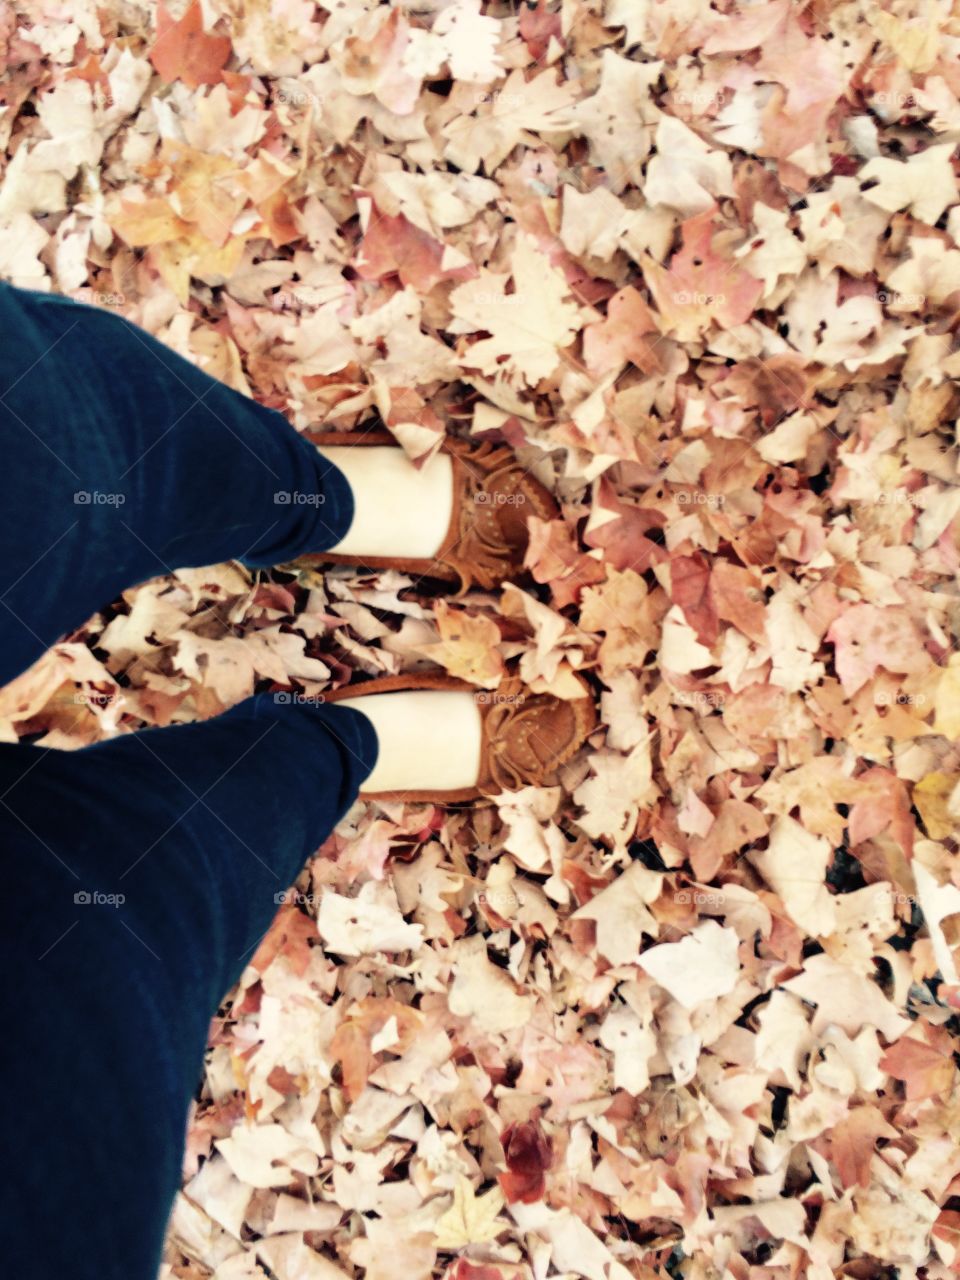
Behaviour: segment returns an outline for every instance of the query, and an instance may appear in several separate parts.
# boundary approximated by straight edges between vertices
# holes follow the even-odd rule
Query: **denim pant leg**
[[[153,1280],[180,1168],[187,1108],[200,1076],[208,1023],[276,912],[275,894],[288,886],[352,801],[376,760],[377,740],[368,719],[346,707],[281,704],[262,694],[205,723],[145,731],[72,752],[0,744],[0,847],[5,875],[0,902],[0,1024],[6,1033],[0,1076],[0,1125],[8,1155],[8,1175],[0,1181],[5,1260],[11,1273],[43,1280]],[[0,474],[0,682],[17,675],[59,636],[128,586],[170,569],[236,559],[263,566],[338,542],[353,517],[348,483],[283,418],[214,381],[131,324],[100,310],[0,284],[0,431],[5,465]]]
[[[345,477],[277,413],[213,379],[134,324],[106,310],[0,283],[0,637],[0,684],[20,673],[57,639],[130,586],[173,569],[239,559],[254,567],[282,563],[302,553],[327,549],[344,537],[353,517],[353,498]]]
[[[209,1023],[228,987],[238,978],[277,910],[276,901],[353,800],[377,753],[370,721],[347,707],[279,703],[263,693],[204,723],[149,730],[69,752],[0,744],[0,838],[2,849],[0,1026],[5,1029],[0,1088],[0,1124],[8,1166],[0,1182],[5,1263],[11,1275],[51,1280],[155,1280],[168,1216],[179,1183],[188,1107],[200,1081]]]

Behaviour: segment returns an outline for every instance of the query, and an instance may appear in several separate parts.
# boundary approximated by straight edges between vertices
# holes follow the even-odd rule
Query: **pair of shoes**
[[[584,696],[568,701],[551,694],[532,694],[514,674],[506,677],[495,691],[478,690],[476,686],[448,675],[410,675],[373,679],[323,694],[326,703],[360,696],[429,689],[472,693],[481,717],[481,763],[477,785],[453,791],[360,791],[360,799],[426,801],[461,803],[525,787],[555,785],[560,768],[575,755],[597,724],[596,706],[588,683],[578,676]],[[373,556],[360,562],[365,568],[388,568],[457,585],[459,597],[473,584],[488,589],[521,574],[528,541],[527,518],[553,519],[560,511],[549,490],[522,468],[508,445],[469,442],[448,437],[441,446],[453,463],[454,497],[451,521],[439,551],[431,559]],[[317,431],[305,434],[317,446],[399,446],[390,432],[378,431],[361,434]],[[298,564],[358,564],[358,558],[346,554],[320,553],[299,557]]]

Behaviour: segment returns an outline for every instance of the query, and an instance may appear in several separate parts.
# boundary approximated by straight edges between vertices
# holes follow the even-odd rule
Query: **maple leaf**
[[[410,1044],[410,1038],[422,1025],[423,1019],[419,1012],[389,998],[381,999],[369,997],[354,1005],[335,1033],[329,1049],[330,1057],[340,1063],[344,1090],[350,1101],[355,1101],[363,1091],[378,1057],[372,1042],[390,1021],[397,1027],[397,1035],[392,1047],[400,1053]]]
[[[421,86],[420,76],[410,74],[404,64],[404,56],[410,41],[410,24],[401,8],[384,8],[368,11],[359,24],[360,32],[347,36],[339,59],[344,87],[352,94],[373,94],[385,107],[399,115],[407,115],[414,109]],[[374,31],[373,24],[379,24]]]
[[[193,0],[180,20],[174,20],[164,4],[160,3],[157,10],[157,37],[150,52],[150,60],[165,83],[181,80],[190,90],[221,81],[223,69],[231,54],[232,46],[229,37],[208,35],[204,32],[202,11],[199,0]]]
[[[837,806],[850,804],[862,793],[858,782],[844,773],[842,760],[834,756],[818,756],[809,761],[768,779],[755,794],[769,812],[788,816],[794,807],[798,807],[802,824],[810,834],[826,836],[836,847],[841,842],[846,820],[837,810]]]
[[[751,851],[748,856],[764,877],[780,896],[789,915],[810,937],[829,936],[836,928],[836,900],[826,887],[826,871],[833,857],[833,849],[829,841],[808,831],[789,816],[779,816],[771,828],[768,849]]]
[[[944,1095],[949,1091],[957,1074],[953,1059],[953,1047],[948,1039],[940,1049],[909,1034],[895,1042],[887,1051],[879,1063],[880,1068],[905,1083],[907,1099],[912,1101]]]
[[[893,673],[903,674],[926,671],[932,665],[932,660],[924,649],[923,636],[907,608],[893,606],[884,608],[863,602],[852,604],[831,626],[825,639],[835,647],[836,668],[845,692],[853,695],[881,667]]]
[[[917,218],[931,225],[935,224],[947,207],[957,201],[958,181],[951,161],[955,148],[951,142],[928,147],[904,161],[875,155],[860,171],[858,177],[864,198],[889,212],[909,207]]]
[[[722,927],[714,920],[705,920],[680,941],[660,943],[643,951],[638,960],[639,965],[684,1008],[693,1009],[707,1000],[713,1001],[733,991],[739,976],[738,937],[732,928]]]
[[[641,574],[670,557],[664,546],[647,536],[650,530],[659,531],[667,522],[666,516],[659,510],[632,505],[621,501],[617,496],[607,476],[601,476],[595,503],[601,508],[615,513],[615,518],[607,520],[583,535],[588,546],[604,549],[604,560],[620,570],[632,569]]]
[[[355,1101],[363,1091],[376,1059],[370,1047],[370,1033],[363,1027],[350,1019],[338,1026],[329,1048],[331,1060],[340,1063],[342,1080],[345,1094],[351,1102]]]
[[[449,332],[464,334],[484,331],[490,335],[463,348],[460,358],[462,365],[491,375],[504,366],[531,387],[554,371],[560,362],[562,349],[571,343],[579,327],[579,309],[562,274],[555,270],[530,236],[521,233],[517,240],[508,275],[482,270],[477,278],[457,286],[450,295],[452,318],[448,325]],[[514,284],[514,293],[505,292],[510,277]]]
[[[837,1168],[843,1187],[848,1188],[855,1185],[866,1187],[870,1185],[871,1177],[870,1170],[877,1138],[897,1138],[897,1131],[886,1120],[877,1106],[867,1103],[854,1108],[850,1115],[833,1126],[830,1137],[832,1159]]]
[[[662,372],[662,357],[657,351],[659,336],[655,319],[641,293],[633,286],[626,286],[609,299],[605,318],[584,328],[583,337],[584,362],[591,374],[598,377],[611,370],[620,370],[630,361],[648,375]],[[646,340],[646,334],[658,334],[654,343]]]
[[[654,124],[661,114],[655,103],[651,89],[661,74],[662,61],[639,62],[608,47],[601,52],[600,82],[595,91],[572,106],[556,112],[555,128],[569,128],[589,139],[592,161],[603,174],[613,193],[618,194],[639,172],[651,149]]]
[[[942,927],[943,920],[960,912],[960,889],[952,883],[941,884],[933,874],[917,859],[912,864],[921,910],[931,939],[937,964],[947,984],[955,986],[960,981],[952,951]]]
[[[494,1240],[508,1225],[498,1217],[505,1200],[503,1192],[496,1186],[481,1196],[477,1196],[468,1178],[460,1174],[453,1196],[453,1202],[449,1209],[437,1220],[435,1228],[435,1243],[439,1249],[460,1249],[467,1245],[484,1243]]]
[[[190,223],[180,216],[165,197],[155,196],[142,199],[119,199],[112,204],[109,216],[110,224],[120,237],[130,246],[141,247],[158,244],[190,234]]]
[[[717,206],[712,207],[682,223],[682,248],[672,259],[669,268],[664,268],[650,254],[644,253],[641,263],[643,273],[658,308],[664,330],[682,341],[694,340],[713,324],[729,329],[743,323],[751,316],[763,292],[764,284],[743,269],[732,259],[714,252],[712,245]]]
[[[501,632],[493,617],[473,615],[466,610],[453,608],[441,599],[436,602],[434,613],[441,636],[441,642],[417,646],[419,652],[447,669],[450,674],[487,688],[495,688],[504,673],[504,665],[500,650]]]
[[[440,11],[433,26],[433,33],[442,39],[451,74],[457,80],[485,84],[500,74],[503,66],[502,56],[498,49],[500,38],[500,24],[497,19],[482,12],[481,0],[455,0]]]
[[[700,642],[708,647],[714,644],[719,634],[719,621],[710,589],[711,581],[711,568],[706,558],[701,554],[690,556],[676,556],[670,561],[669,582],[670,599],[681,608],[687,621],[693,628]]]
[[[581,626],[587,630],[606,633],[599,651],[600,666],[606,679],[624,670],[642,668],[650,653],[657,649],[660,641],[660,618],[663,611],[662,593],[657,597],[650,592],[643,577],[630,568],[622,572],[609,567],[605,581],[584,591],[580,618]]]
[[[960,778],[937,771],[926,775],[913,786],[911,794],[913,804],[919,813],[926,833],[932,840],[942,840],[953,835],[956,823],[949,809],[948,801]]]
[[[907,785],[890,770],[876,766],[857,777],[857,796],[848,817],[850,843],[854,847],[888,829],[908,858],[912,858],[915,828]]]
[[[445,267],[444,260],[450,254],[447,246],[410,221],[401,213],[394,216],[379,211],[372,202],[369,219],[358,250],[355,268],[361,279],[376,280],[395,272],[404,285],[412,285],[419,293],[428,294],[440,280],[450,279],[461,282],[478,275],[477,269],[469,262]]]
[[[533,7],[527,5],[521,9],[519,19],[519,30],[535,65],[541,63],[551,40],[563,41],[561,13],[549,11],[547,0],[538,0]]]
[[[606,572],[603,564],[596,558],[581,551],[570,528],[562,520],[546,521],[531,516],[528,521],[529,540],[524,562],[536,581],[550,585],[553,607],[559,609],[577,602],[584,587],[603,580]]]
[[[748,568],[736,565],[726,560],[716,560],[713,564],[710,575],[710,595],[717,618],[731,623],[747,637],[762,645],[766,640],[766,611],[764,602],[760,597],[761,585],[757,574]]]
[[[821,40],[811,40],[791,14],[784,28],[779,31],[775,40],[765,42],[757,71],[763,79],[775,82],[776,89],[762,111],[763,153],[784,158],[791,157],[821,137],[827,120],[843,90],[844,70],[841,50]]]
[[[793,992],[818,1007],[811,1026],[817,1035],[827,1026],[835,1024],[851,1035],[857,1035],[865,1025],[874,1027],[889,1040],[894,1040],[907,1031],[911,1024],[882,992],[876,983],[825,953],[811,955],[803,963],[803,972],[781,983],[783,989]]]
[[[309,943],[319,943],[316,922],[292,904],[281,908],[251,959],[249,964],[262,975],[279,956],[285,958],[294,972],[300,976],[304,975],[309,965],[314,948]]]

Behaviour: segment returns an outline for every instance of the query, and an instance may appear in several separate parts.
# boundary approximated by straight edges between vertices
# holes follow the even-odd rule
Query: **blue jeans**
[[[352,802],[376,760],[377,740],[368,719],[347,707],[288,703],[261,694],[204,723],[145,730],[70,752],[0,744],[0,833],[5,879],[0,905],[2,1067],[0,1071],[0,1128],[5,1152],[0,1197],[4,1260],[10,1273],[38,1280],[153,1280],[180,1171],[188,1106],[200,1081],[209,1021],[272,921],[276,901]],[[353,508],[348,483],[281,416],[217,382],[120,317],[52,295],[34,294],[0,283],[0,521],[0,683],[18,675],[54,641],[132,584],[175,568],[239,559],[260,567],[333,546],[349,527]],[[275,498],[299,493],[323,495],[315,504]]]

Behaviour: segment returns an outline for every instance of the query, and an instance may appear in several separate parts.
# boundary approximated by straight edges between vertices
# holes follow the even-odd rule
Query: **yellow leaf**
[[[869,23],[909,71],[919,73],[930,72],[936,64],[941,50],[941,36],[936,8],[931,4],[919,21],[914,22],[911,13],[911,24],[889,12],[877,11],[868,17]]]
[[[436,1223],[436,1246],[440,1249],[458,1249],[469,1244],[490,1242],[496,1237],[506,1224],[497,1222],[499,1212],[504,1203],[504,1196],[499,1187],[495,1187],[482,1196],[477,1197],[469,1180],[461,1175],[454,1193],[453,1204]]]
[[[189,297],[189,283],[191,276],[213,285],[222,285],[237,270],[242,256],[244,242],[251,233],[232,237],[221,247],[214,245],[197,233],[151,248],[149,260],[184,305]]]
[[[938,771],[927,775],[914,785],[912,792],[913,803],[919,812],[928,836],[933,840],[941,840],[953,834],[956,824],[948,811],[947,804],[949,796],[957,782],[958,778]]]
[[[935,691],[935,717],[932,731],[954,741],[960,736],[960,654],[953,654],[941,675]]]
[[[190,229],[189,224],[176,213],[165,197],[150,197],[143,200],[119,199],[108,204],[108,221],[115,232],[131,247],[142,247],[167,242],[186,234]]]
[[[208,155],[174,140],[164,138],[161,150],[162,161],[172,169],[171,193],[176,197],[176,206],[185,220],[195,225],[202,236],[214,246],[223,247],[231,236],[234,222],[248,201],[248,194],[239,180],[240,176],[236,162],[223,155]]]
[[[499,628],[492,618],[472,615],[465,610],[451,608],[444,600],[437,600],[435,615],[441,638],[441,642],[418,647],[420,653],[446,668],[452,675],[488,688],[494,688],[499,682],[505,670],[498,646],[501,639]]]

